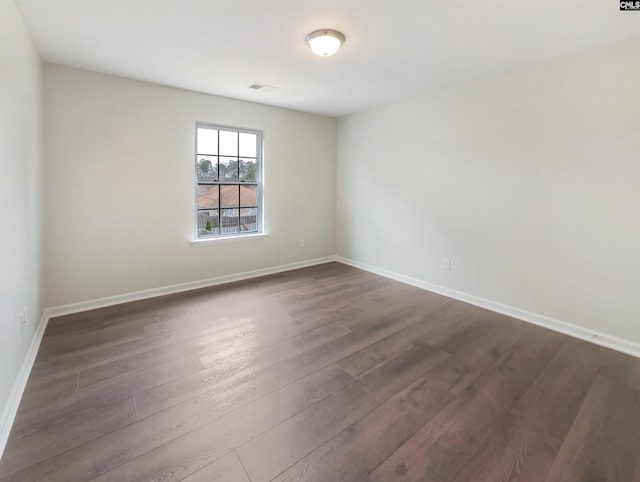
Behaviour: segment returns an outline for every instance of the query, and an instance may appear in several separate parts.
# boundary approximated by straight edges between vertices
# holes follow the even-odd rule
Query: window
[[[257,131],[199,123],[196,126],[196,209],[197,215],[196,226],[197,238],[235,236],[253,233],[261,233],[262,227],[262,133]]]

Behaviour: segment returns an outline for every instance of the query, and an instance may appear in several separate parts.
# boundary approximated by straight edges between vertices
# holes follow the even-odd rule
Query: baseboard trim
[[[39,321],[24,359],[17,378],[14,383],[8,400],[2,412],[0,419],[0,459],[1,461],[8,440],[19,405],[25,389],[34,363],[49,319],[44,312]]]
[[[81,302],[51,307],[46,310],[50,318],[62,316],[120,304],[204,288],[288,271],[336,261],[336,256],[329,256],[309,260],[244,272],[195,281],[161,287],[102,298]]]
[[[575,324],[500,303],[424,281],[344,257],[336,256],[336,261],[360,269],[411,285],[416,287],[502,314],[580,339],[633,356],[640,357],[640,345],[599,331],[589,329]]]

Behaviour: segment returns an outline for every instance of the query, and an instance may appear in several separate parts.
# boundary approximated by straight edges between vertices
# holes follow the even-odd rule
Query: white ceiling
[[[51,62],[193,90],[337,117],[394,101],[416,92],[433,89],[620,42],[640,37],[640,12],[619,12],[617,0],[206,0],[16,0],[43,60]],[[320,28],[333,28],[345,33],[347,40],[337,55],[327,58],[314,57],[305,42],[306,34]],[[277,87],[274,92],[256,92],[247,88],[253,81]]]

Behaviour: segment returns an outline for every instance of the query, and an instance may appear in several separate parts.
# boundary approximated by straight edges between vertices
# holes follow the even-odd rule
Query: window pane
[[[257,163],[256,159],[240,159],[240,180],[249,181],[257,181]]]
[[[214,155],[218,154],[218,131],[213,129],[201,128],[197,128],[197,154],[205,154]]]
[[[219,207],[219,186],[198,185],[198,208],[203,209],[213,209]]]
[[[239,205],[239,185],[222,185],[221,188],[221,207],[230,207],[237,208]]]
[[[198,216],[198,236],[216,235],[220,234],[219,225],[219,210],[209,210],[207,211],[199,211]]]
[[[220,157],[219,164],[219,181],[238,181],[238,159],[231,157]]]
[[[196,236],[205,238],[210,237],[260,232],[262,224],[262,208],[261,204],[262,184],[262,136],[261,132],[251,130],[242,132],[233,127],[217,126],[213,124],[196,123],[196,213],[197,219]]]
[[[217,156],[198,156],[197,167],[197,173],[198,181],[213,181],[217,180],[218,176],[218,163]]]
[[[221,234],[237,233],[239,230],[238,222],[239,222],[239,209],[222,209],[221,212],[221,224],[222,222],[221,230]]]
[[[240,189],[240,207],[257,207],[258,185],[250,185],[246,186],[241,184]]]
[[[226,156],[238,156],[238,134],[239,133],[235,132],[220,130],[220,154]]]
[[[255,134],[243,133],[239,133],[239,156],[246,157],[257,157],[256,153],[257,147],[256,141],[257,136]]]
[[[257,219],[257,208],[253,208],[249,209],[245,208],[240,210],[240,230],[244,232],[252,232],[258,230]]]

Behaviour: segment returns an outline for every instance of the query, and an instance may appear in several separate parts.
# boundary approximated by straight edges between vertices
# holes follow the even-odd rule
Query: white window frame
[[[263,225],[263,184],[263,147],[264,139],[263,132],[259,130],[204,122],[196,122],[194,145],[194,193],[195,205],[194,228],[194,241],[197,242],[239,238],[260,237],[264,236]],[[205,156],[210,157],[232,157],[220,153],[218,144],[218,155],[213,155],[198,152],[198,129],[206,129],[256,135],[256,157],[257,181],[222,181],[218,180],[212,181],[202,181],[198,178],[199,166],[199,157]],[[199,219],[201,211],[207,211],[218,210],[220,214],[223,208],[220,204],[222,186],[230,185],[257,185],[256,205],[256,230],[248,231],[242,231],[239,226],[238,232],[223,233],[221,223],[218,223],[219,233],[201,234]],[[199,207],[199,188],[203,185],[219,185],[219,197],[218,208],[207,209]],[[239,224],[241,209],[248,209],[238,206]],[[240,151],[236,159],[241,160]],[[238,170],[241,163],[238,162]]]

